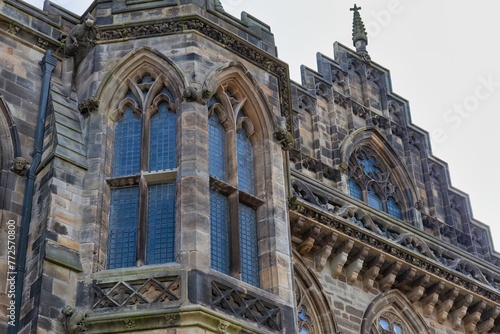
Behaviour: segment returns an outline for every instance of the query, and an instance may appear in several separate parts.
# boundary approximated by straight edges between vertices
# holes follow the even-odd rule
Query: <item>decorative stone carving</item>
[[[330,265],[331,269],[331,275],[333,278],[337,278],[341,273],[345,263],[346,263],[349,253],[351,250],[354,244],[353,240],[348,240],[340,246],[336,256],[333,258]]]
[[[125,320],[124,321],[124,327],[129,330],[131,330],[135,328],[136,326],[135,320],[133,319],[127,319]]]
[[[178,325],[180,320],[180,316],[177,314],[169,314],[165,316],[165,327],[173,327]]]
[[[218,332],[221,334],[227,334],[228,332],[229,323],[228,323],[224,321],[219,321],[218,328]]]
[[[273,330],[282,331],[281,316],[281,311],[279,307],[263,300],[255,295],[242,291],[219,282],[212,281],[212,296],[211,305],[219,309],[221,309],[233,315],[244,318],[248,320],[254,321],[261,325],[269,328]]]
[[[99,101],[94,97],[89,97],[83,101],[78,104],[78,108],[81,114],[85,117],[87,117],[91,113],[98,110],[99,105]]]
[[[25,158],[21,157],[16,157],[13,162],[13,164],[11,170],[17,174],[22,176],[26,175],[28,170],[30,166]]]
[[[287,151],[293,148],[294,143],[294,139],[292,134],[288,131],[287,126],[286,119],[287,118],[279,116],[277,120],[277,126],[274,132],[275,137],[281,145],[283,149],[283,150]]]
[[[186,102],[195,102],[202,103],[202,99],[201,95],[195,87],[189,86],[190,87],[186,87],[183,93],[183,97]]]
[[[65,40],[65,54],[72,56],[80,51],[88,49],[94,46],[96,38],[98,38],[98,33],[94,18],[89,12],[84,20],[85,21],[74,26]]]
[[[321,230],[319,225],[316,225],[308,231],[306,235],[304,235],[302,243],[298,246],[298,250],[299,254],[303,255],[308,253],[312,248],[313,247],[317,237],[318,237]]]
[[[80,309],[75,308],[70,306],[66,306],[66,307],[60,311],[63,315],[63,326],[66,334],[76,334],[85,333],[87,330],[85,319],[87,315],[85,311]]]
[[[287,119],[287,130],[291,130],[290,88],[288,71],[286,67],[275,60],[273,56],[269,55],[266,51],[255,48],[249,47],[247,43],[243,42],[238,38],[226,32],[215,24],[196,18],[184,18],[181,20],[172,19],[174,20],[160,22],[152,24],[137,25],[119,28],[114,27],[108,30],[101,29],[96,37],[100,40],[111,40],[125,38],[137,38],[147,36],[155,36],[175,33],[179,33],[185,30],[194,30],[224,45],[230,50],[275,75],[279,84],[279,92],[282,116]]]

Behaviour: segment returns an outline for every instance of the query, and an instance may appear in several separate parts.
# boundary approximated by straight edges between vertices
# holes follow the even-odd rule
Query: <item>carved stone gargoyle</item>
[[[70,306],[66,306],[66,307],[60,311],[63,315],[63,321],[64,329],[66,334],[78,334],[85,333],[87,329],[85,319],[87,315],[85,311],[80,309],[75,308]]]
[[[283,149],[288,151],[289,150],[293,147],[294,143],[294,139],[292,134],[287,130],[286,122],[286,118],[282,116],[278,117],[278,123],[276,128],[274,132],[275,137],[282,146]]]
[[[66,36],[65,41],[64,50],[66,55],[73,56],[78,53],[94,46],[95,44],[95,40],[98,36],[98,31],[96,26],[94,17],[88,12],[87,16],[83,22],[76,25],[72,28],[68,36]]]

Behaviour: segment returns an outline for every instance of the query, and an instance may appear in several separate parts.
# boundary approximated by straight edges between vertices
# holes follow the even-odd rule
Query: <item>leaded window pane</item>
[[[214,190],[210,190],[210,219],[211,255],[211,267],[216,270],[225,274],[230,274],[230,254],[229,231],[229,211],[228,198]]]
[[[175,209],[176,193],[175,184],[171,183],[148,186],[148,207],[146,257],[146,264],[154,264],[165,263],[174,261],[175,229]]]
[[[242,279],[243,281],[258,287],[260,285],[259,272],[259,266],[258,247],[256,213],[255,209],[240,203],[239,206],[240,233],[241,261],[241,265]]]
[[[355,180],[356,179],[350,178],[348,182],[349,190],[351,196],[360,200],[362,200],[362,191],[361,189]]]
[[[387,202],[387,206],[388,212],[389,214],[399,219],[402,219],[402,211],[400,207],[396,202],[393,197],[390,197]]]
[[[132,108],[127,108],[122,118],[116,122],[115,131],[113,167],[113,176],[124,176],[138,173],[140,169],[140,163],[141,121],[140,117],[134,114]]]
[[[110,216],[108,238],[107,265],[109,269],[135,266],[136,260],[136,238],[137,232],[138,210],[139,194],[138,187],[126,187],[128,188],[112,189],[111,194]]]
[[[394,333],[397,334],[403,334],[403,330],[401,326],[398,324],[394,323],[393,325]]]
[[[358,158],[358,161],[362,164],[364,172],[368,175],[376,176],[383,173],[382,172],[382,171],[378,166],[377,162],[373,156],[372,156],[368,158],[366,154],[363,151]]]
[[[381,197],[377,194],[373,188],[370,188],[368,192],[368,204],[373,207],[379,210],[383,210],[383,203]]]
[[[254,164],[253,157],[253,148],[250,139],[246,136],[246,132],[243,127],[237,134],[237,147],[238,169],[238,187],[242,190],[251,194],[254,194],[255,190]]]
[[[152,171],[163,170],[175,168],[177,164],[176,159],[176,114],[169,110],[166,103],[161,103],[156,114],[151,117],[150,136],[150,153],[149,170]]]
[[[209,118],[209,173],[213,176],[222,180],[226,180],[226,133],[224,127],[220,123],[217,114],[215,114]]]
[[[381,319],[379,320],[381,328],[385,330],[390,330],[389,324],[388,320],[387,320],[383,318],[379,318]]]

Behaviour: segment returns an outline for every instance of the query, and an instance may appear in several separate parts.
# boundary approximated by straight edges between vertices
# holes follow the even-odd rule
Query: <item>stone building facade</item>
[[[324,333],[401,334],[500,333],[500,256],[493,248],[489,228],[472,217],[468,196],[451,186],[446,163],[432,156],[428,134],[411,122],[408,102],[393,92],[388,70],[373,61],[366,50],[367,39],[358,7],[354,6],[353,38],[354,50],[335,43],[333,59],[318,53],[318,71],[302,68],[302,85],[290,81],[288,65],[279,59],[270,27],[244,11],[240,20],[226,13],[218,0],[96,0],[81,18],[47,0],[42,11],[21,1],[5,0],[0,5],[0,257],[0,333]]]

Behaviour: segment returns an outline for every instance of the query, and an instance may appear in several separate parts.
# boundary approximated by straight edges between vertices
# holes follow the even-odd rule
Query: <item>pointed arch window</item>
[[[137,266],[136,265],[165,263],[174,261],[176,187],[175,182],[177,161],[176,146],[177,120],[171,92],[158,79],[149,74],[144,76],[138,82],[132,83],[129,91],[120,103],[114,125],[112,169],[111,176],[108,180],[111,189],[110,198],[107,252],[107,269]]]
[[[211,188],[210,194],[211,266],[215,270],[234,277],[255,286],[260,286],[259,260],[257,228],[257,209],[263,203],[255,194],[255,149],[252,137],[255,133],[252,122],[245,114],[243,109],[244,99],[239,99],[226,87],[219,92],[218,97],[213,97],[209,103],[209,168]]]
[[[397,198],[402,198],[396,187],[391,179],[390,174],[380,162],[375,153],[366,147],[359,148],[352,154],[348,171],[348,188],[350,196],[365,202],[370,206],[378,210],[383,211],[399,219],[403,219],[403,211],[400,202]]]

